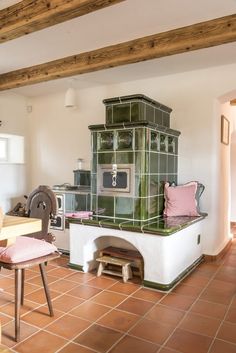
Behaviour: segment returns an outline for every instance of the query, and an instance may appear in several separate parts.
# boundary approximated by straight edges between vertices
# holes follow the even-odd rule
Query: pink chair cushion
[[[16,242],[8,247],[0,247],[0,261],[7,263],[17,263],[27,261],[53,253],[58,249],[52,244],[45,241],[25,236],[21,236],[16,238]]]
[[[176,186],[169,186],[169,183],[166,183],[164,190],[165,203],[164,216],[199,216],[199,213],[197,211],[197,206],[195,196],[197,188],[197,182],[192,182],[184,185]]]

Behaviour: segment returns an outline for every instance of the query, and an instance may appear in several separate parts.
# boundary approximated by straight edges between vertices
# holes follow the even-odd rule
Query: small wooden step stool
[[[100,254],[99,255],[100,257],[104,256],[108,256],[117,257],[123,259],[130,260],[131,265],[134,264],[138,268],[140,277],[142,281],[144,278],[144,264],[142,256],[138,251],[129,249],[126,249],[110,246],[100,250]]]
[[[103,256],[101,257],[96,259],[96,261],[100,262],[99,265],[97,272],[97,276],[99,277],[103,273],[109,274],[121,277],[123,278],[123,282],[127,282],[128,279],[132,278],[132,274],[131,267],[130,268],[131,261],[115,257],[109,256]],[[109,264],[119,266],[121,267],[121,272],[106,269],[106,265],[108,265]]]

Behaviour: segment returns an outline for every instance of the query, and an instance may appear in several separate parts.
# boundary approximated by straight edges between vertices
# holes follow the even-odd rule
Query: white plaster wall
[[[236,222],[236,106],[232,106],[231,109],[232,130],[231,136],[230,153],[230,162],[231,180],[231,184],[230,182],[231,188],[231,201],[230,206],[231,204],[231,210],[230,219],[232,222]]]
[[[13,206],[19,201],[22,201],[22,195],[27,194],[28,190],[28,181],[27,164],[14,164],[0,164],[0,204],[3,208],[4,212],[8,211]],[[28,131],[26,107],[26,98],[16,94],[8,92],[2,92],[0,95],[0,120],[2,120],[2,125],[0,128],[0,133],[22,135],[25,139],[26,153],[28,148],[27,131]],[[26,161],[27,159],[27,152],[26,154]]]

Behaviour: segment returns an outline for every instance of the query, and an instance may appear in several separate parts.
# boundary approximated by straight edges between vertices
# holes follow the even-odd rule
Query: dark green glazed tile
[[[114,148],[115,135],[114,131],[106,131],[98,133],[99,146],[99,150],[113,150]]]
[[[92,161],[91,165],[92,173],[96,174],[97,172],[97,153],[93,153]]]
[[[148,200],[149,202],[148,198],[141,198],[141,211],[140,218],[138,219],[143,220],[144,220],[148,219]]]
[[[133,148],[133,130],[125,130],[127,129],[123,130],[117,131],[117,149],[122,150],[132,150]]]
[[[150,173],[155,174],[160,173],[160,154],[158,153],[150,152]]]
[[[155,114],[154,107],[148,104],[146,104],[146,120],[153,122],[155,122]]]
[[[106,106],[106,124],[112,124],[113,122],[113,110],[112,105],[110,106]]]
[[[133,219],[134,215],[133,206],[133,198],[121,197],[115,197],[115,217]]]
[[[130,121],[131,113],[131,104],[129,103],[125,104],[121,104],[113,105],[113,123],[117,123],[128,122]]]
[[[159,169],[159,173],[163,173],[161,174],[167,173],[167,154],[164,154],[160,153],[159,159],[160,157]]]
[[[147,174],[143,174],[145,175],[141,175],[140,182],[140,192],[141,192],[139,196],[143,197],[147,197],[148,195],[148,186],[149,186],[148,184],[149,178]]]
[[[168,145],[168,153],[173,153],[174,155],[175,151],[175,138],[171,136],[169,136],[167,137]]]
[[[149,171],[149,153],[147,152],[136,152],[135,155],[135,173],[139,174],[148,173]]]
[[[155,111],[155,123],[159,125],[162,125],[162,111],[156,108]]]
[[[175,156],[172,155],[168,155],[167,160],[167,168],[168,168],[167,170],[168,174],[176,173],[175,172]]]
[[[97,205],[98,205],[98,209],[104,209],[103,217],[104,216],[115,216],[114,213],[114,197],[110,196],[98,196]]]
[[[175,165],[175,172],[177,175],[178,171],[178,158],[176,155],[174,158],[175,163],[174,161]]]
[[[145,128],[136,128],[135,131],[135,150],[147,150],[147,129]]]
[[[158,215],[162,215],[164,210],[164,195],[160,195],[159,197],[158,195]]]
[[[157,174],[151,174],[149,177],[149,195],[147,196],[151,196],[158,195],[159,193],[160,184],[159,179],[159,175]]]
[[[91,136],[92,142],[92,151],[95,152],[97,151],[97,141],[98,137],[97,136],[97,132],[92,132]]]
[[[134,201],[134,219],[140,220],[138,219],[140,219],[141,211],[141,198],[135,198]]]
[[[151,130],[150,133],[150,150],[153,151],[157,152],[159,149],[159,133],[156,131]]]
[[[92,174],[91,177],[91,188],[92,194],[96,194],[97,192],[97,174]]]
[[[98,153],[98,163],[101,164],[111,164],[115,163],[115,154],[112,152],[102,152]]]
[[[152,218],[157,216],[158,214],[158,197],[156,196],[152,197],[149,198],[148,213],[148,218]]]
[[[136,174],[135,177],[135,197],[146,197],[148,196],[149,184],[149,176],[146,174]]]
[[[165,112],[163,112],[162,120],[163,119],[162,121],[163,123],[163,126],[170,127],[170,117],[169,113]]]
[[[132,231],[141,232],[141,227],[142,229],[143,222],[137,221],[124,221],[126,222],[121,222],[120,224],[120,228],[123,230]]]
[[[131,105],[131,121],[134,121],[132,122],[138,121],[145,120],[145,104],[142,102],[132,102]]]
[[[167,136],[163,134],[160,134],[160,151],[163,152],[167,152]]]
[[[175,153],[177,156],[178,152],[178,138],[176,137],[174,137],[175,145]]]
[[[165,184],[166,180],[165,176],[164,179],[161,175],[160,177],[159,186],[159,194],[164,194],[164,186]]]
[[[133,152],[121,152],[117,151],[116,156],[116,163],[119,164],[133,164],[134,154]]]
[[[97,196],[96,195],[92,195],[91,198],[91,210],[93,211],[97,210]]]

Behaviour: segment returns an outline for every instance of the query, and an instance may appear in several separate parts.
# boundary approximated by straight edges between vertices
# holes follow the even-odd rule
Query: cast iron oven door
[[[98,173],[97,190],[97,194],[107,196],[105,195],[112,196],[133,196],[134,176],[134,164],[120,164],[116,165],[115,176],[114,173],[114,169],[112,164],[104,164],[102,165],[98,165]]]

